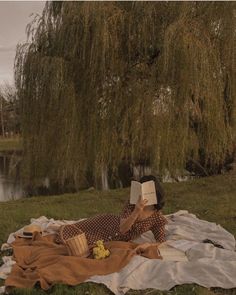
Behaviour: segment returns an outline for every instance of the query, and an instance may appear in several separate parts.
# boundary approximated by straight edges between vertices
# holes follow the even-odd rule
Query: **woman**
[[[108,214],[97,215],[97,216],[80,221],[72,225],[67,225],[60,228],[56,241],[60,243],[70,238],[83,232],[85,233],[89,247],[98,240],[103,240],[104,242],[112,240],[115,241],[129,241],[135,239],[143,233],[150,230],[152,231],[157,242],[156,246],[165,241],[165,231],[164,227],[167,222],[160,210],[164,204],[164,192],[158,180],[154,176],[150,175],[149,176],[145,176],[140,179],[141,183],[152,180],[155,182],[157,196],[157,204],[146,206],[147,200],[141,200],[141,197],[135,205],[131,205],[128,201],[120,215]],[[143,250],[151,244],[146,243],[140,246],[138,250]]]

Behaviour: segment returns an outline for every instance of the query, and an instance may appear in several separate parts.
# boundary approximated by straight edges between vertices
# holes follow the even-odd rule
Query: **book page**
[[[155,183],[152,179],[151,181],[149,181],[142,183],[142,198],[148,200],[148,203],[145,205],[150,205],[157,204],[157,199],[156,194]]]
[[[141,183],[140,183],[137,181],[131,181],[130,198],[130,204],[136,204],[139,199],[139,196],[142,195]]]

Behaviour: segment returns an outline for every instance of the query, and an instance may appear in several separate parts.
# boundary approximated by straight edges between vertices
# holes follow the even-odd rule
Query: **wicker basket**
[[[63,234],[60,235],[64,243],[67,247],[69,251],[69,254],[73,256],[85,257],[89,256],[90,252],[88,246],[86,237],[84,232],[81,231],[81,233],[73,237],[69,238],[65,240],[63,237]],[[63,228],[61,232],[62,233],[63,232]]]

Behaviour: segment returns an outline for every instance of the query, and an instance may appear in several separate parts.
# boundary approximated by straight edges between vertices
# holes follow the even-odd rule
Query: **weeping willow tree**
[[[235,60],[236,36],[236,4],[232,2],[52,2],[46,3],[42,16],[27,26],[28,43],[18,45],[15,63],[15,79],[22,106],[22,130],[24,145],[23,175],[25,183],[34,187],[46,178],[60,187],[79,188],[90,185],[98,186],[103,172],[107,170],[111,178],[115,178],[121,161],[135,166],[139,163],[150,166],[153,172],[163,175],[168,171],[174,176],[193,163],[197,163],[208,174],[219,173],[224,164],[232,158],[235,148],[236,64]]]

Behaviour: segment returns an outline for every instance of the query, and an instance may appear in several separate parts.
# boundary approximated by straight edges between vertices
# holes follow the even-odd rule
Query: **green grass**
[[[43,215],[49,218],[76,220],[80,218],[92,216],[99,213],[103,213],[107,212],[118,213],[121,209],[129,194],[129,189],[118,189],[120,190],[100,191],[84,191],[74,194],[66,194],[58,196],[36,197],[0,203],[0,243],[5,242],[10,232],[12,232],[29,223],[30,218],[36,218]],[[219,224],[236,236],[236,216],[235,212],[236,204],[236,176],[232,175],[223,175],[198,179],[189,182],[173,183],[166,183],[163,185],[166,192],[166,204],[163,210],[164,214],[169,214],[181,209],[185,209],[197,215],[197,217]],[[13,294],[25,295],[42,294],[68,294],[107,295],[112,294],[105,286],[92,283],[85,283],[75,287],[71,287],[59,285],[53,287],[50,291],[46,292],[36,288],[32,290],[22,290],[16,289]],[[130,290],[126,295],[191,295],[208,295],[219,294],[236,295],[236,289],[226,290],[215,288],[208,289],[192,284],[187,285],[178,286],[169,291],[164,292],[150,289],[140,291]]]
[[[50,290],[50,294],[57,295],[111,295],[113,294],[106,286],[90,282],[88,283],[84,283],[79,285],[75,287],[70,287],[63,285],[56,285]],[[140,291],[131,290],[126,293],[128,295],[178,295],[182,294],[191,295],[207,295],[226,294],[224,293],[215,293],[208,289],[192,284],[190,285],[186,285],[175,287],[169,291],[160,291],[152,289],[148,289]],[[16,289],[10,294],[15,295],[44,295],[48,293],[43,291],[38,288],[33,289],[35,290],[29,289]],[[232,293],[226,293],[232,295],[236,294],[230,291],[228,291]]]
[[[0,152],[5,151],[18,150],[22,150],[22,142],[20,137],[4,138],[0,137]]]

